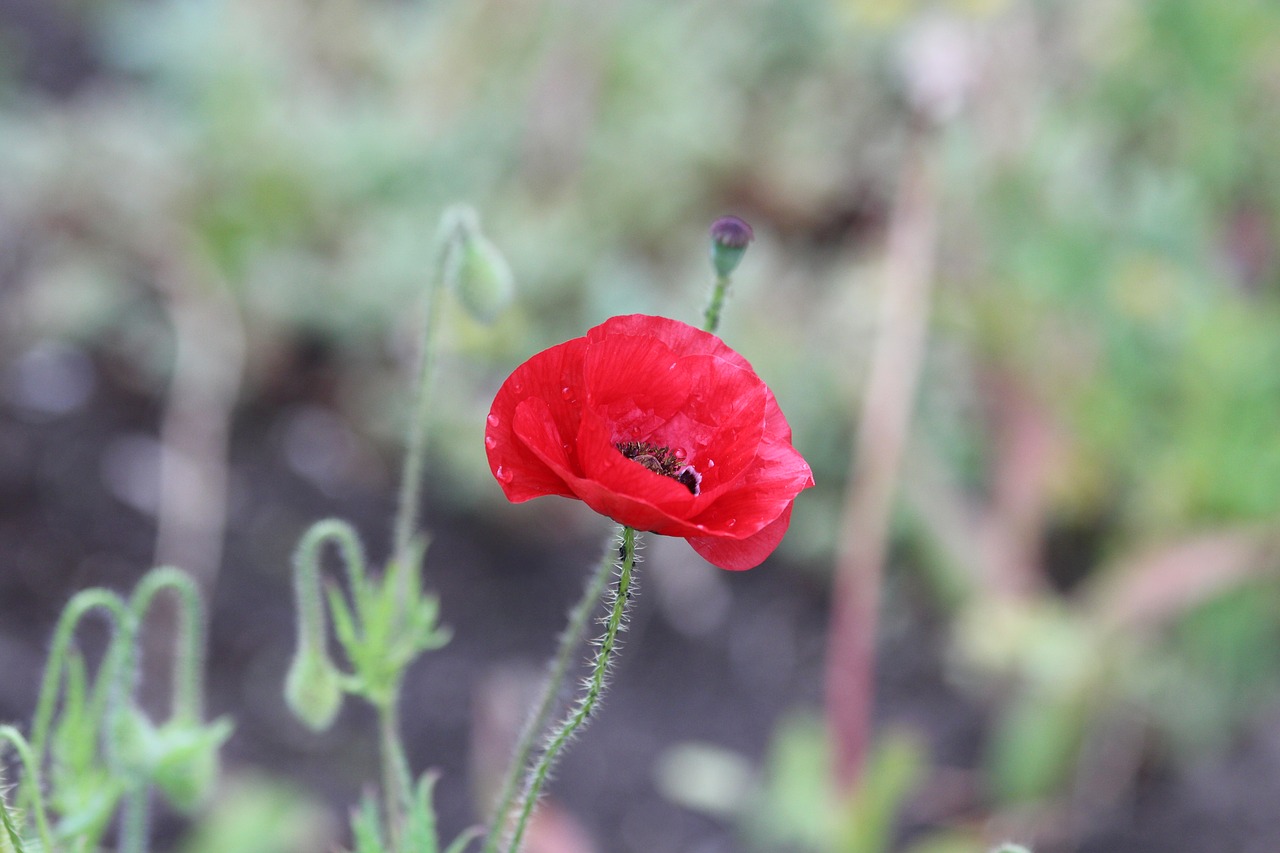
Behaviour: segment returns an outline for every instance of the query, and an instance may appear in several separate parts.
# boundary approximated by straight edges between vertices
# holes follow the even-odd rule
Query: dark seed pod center
[[[668,447],[656,445],[646,442],[634,441],[618,443],[614,446],[626,457],[636,462],[652,472],[675,480],[685,486],[694,496],[700,493],[701,475]]]

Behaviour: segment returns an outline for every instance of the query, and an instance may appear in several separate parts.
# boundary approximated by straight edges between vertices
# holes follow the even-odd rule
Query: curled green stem
[[[81,620],[88,614],[101,609],[107,616],[113,632],[128,631],[130,636],[127,646],[132,646],[133,617],[123,600],[113,592],[99,588],[90,588],[74,595],[60,614],[43,677],[32,728],[30,743],[36,765],[43,763],[55,708],[62,684],[62,677],[68,663],[72,639]],[[121,648],[118,638],[113,638],[110,650]]]
[[[320,557],[325,544],[333,543],[337,548],[346,572],[351,593],[355,595],[364,587],[366,560],[359,536],[351,525],[339,519],[326,519],[313,524],[304,534],[295,550],[293,561],[293,577],[295,598],[299,612],[298,621],[298,648],[324,649],[327,641],[327,623],[320,581]]]
[[[178,643],[175,653],[171,713],[175,718],[191,721],[200,720],[203,714],[203,691],[202,678],[205,660],[205,628],[203,607],[198,587],[188,574],[174,567],[165,566],[154,569],[146,574],[136,588],[129,604],[136,622],[140,624],[156,595],[166,589],[174,591],[179,599],[181,616]]]
[[[512,836],[507,848],[507,853],[518,853],[531,816],[544,786],[563,748],[590,719],[606,688],[614,656],[619,644],[619,634],[627,614],[633,593],[633,570],[636,563],[635,537],[637,532],[631,527],[622,527],[619,572],[610,612],[605,622],[606,630],[599,643],[589,679],[578,702],[551,734],[544,750],[529,772]]]
[[[539,703],[525,726],[518,743],[489,828],[482,846],[482,853],[495,853],[501,835],[505,829],[512,804],[537,739],[546,729],[562,692],[566,676],[575,654],[582,642],[592,613],[601,600],[615,563],[615,548],[610,543],[597,569],[590,577],[583,594],[571,612],[566,628],[560,636],[557,652],[550,665]],[[623,536],[620,526],[610,542]]]

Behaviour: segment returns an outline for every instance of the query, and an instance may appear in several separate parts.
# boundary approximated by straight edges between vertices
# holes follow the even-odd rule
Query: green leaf
[[[406,821],[405,841],[407,849],[420,853],[438,853],[439,847],[436,818],[432,800],[434,786],[438,778],[437,773],[427,773],[422,776],[416,789],[411,810]]]
[[[925,767],[923,749],[914,737],[901,733],[890,733],[877,739],[863,769],[860,788],[848,803],[836,848],[841,853],[887,853],[891,848],[894,827],[905,799],[918,782]]]
[[[361,802],[360,808],[353,814],[351,823],[354,842],[353,853],[389,853],[384,843],[377,804],[371,795],[366,793]]]
[[[349,660],[355,665],[360,640],[356,621],[341,589],[335,586],[328,586],[327,592],[335,633]]]
[[[98,718],[92,715],[92,709],[87,702],[87,671],[82,655],[73,649],[68,653],[65,674],[63,703],[52,737],[50,747],[54,761],[64,766],[69,772],[88,772],[98,764],[97,745],[100,722]]]
[[[156,746],[157,753],[153,779],[155,784],[175,807],[189,813],[206,798],[216,783],[219,766],[219,750],[232,731],[233,726],[228,718],[220,718],[208,724],[201,725],[178,721],[169,721],[157,731]]]

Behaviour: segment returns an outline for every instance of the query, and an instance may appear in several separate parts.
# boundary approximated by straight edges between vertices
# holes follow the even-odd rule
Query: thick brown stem
[[[870,361],[870,370],[854,451],[854,468],[847,494],[833,594],[826,676],[827,722],[834,755],[833,767],[837,787],[846,791],[856,788],[869,746],[875,664],[878,599],[899,469],[905,446],[924,353],[936,243],[936,197],[930,140],[924,129],[916,131],[904,160],[898,195],[890,220],[884,263],[880,329]]]

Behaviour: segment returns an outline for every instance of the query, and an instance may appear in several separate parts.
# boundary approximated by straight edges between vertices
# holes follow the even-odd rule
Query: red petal
[[[788,529],[792,510],[792,506],[787,506],[783,513],[755,534],[743,539],[733,539],[722,537],[690,537],[688,541],[695,551],[710,563],[726,570],[739,571],[750,569],[760,565],[777,547]]]
[[[762,381],[752,372],[713,356],[693,356],[680,359],[677,369],[690,375],[691,380],[688,397],[676,415],[654,432],[649,440],[657,444],[684,451],[686,463],[692,465],[702,475],[700,507],[710,504],[723,489],[738,479],[754,458],[765,427],[765,414],[768,392]]]
[[[535,399],[543,401],[547,408],[539,415],[548,421],[533,429],[532,438],[539,441],[550,430],[563,437],[560,443],[573,440],[578,430],[582,376],[582,361],[586,346],[586,338],[578,338],[540,352],[518,367],[503,384],[496,395],[487,423],[485,443],[490,468],[509,500],[519,502],[547,494],[570,495],[570,491],[560,475],[547,466],[515,432],[516,410],[523,401]]]
[[[652,337],[612,335],[606,339],[589,341],[584,358],[583,379],[587,394],[586,406],[597,412],[612,429],[611,442],[646,440],[652,431],[675,415],[688,398],[691,377],[687,371],[678,369],[682,360],[666,346]]]
[[[614,317],[587,332],[587,339],[593,343],[612,335],[625,335],[656,338],[673,351],[683,356],[696,355],[711,355],[719,357],[739,367],[751,368],[745,358],[729,347],[717,336],[676,320],[662,317],[636,314]]]
[[[686,509],[693,497],[685,487],[673,480],[657,475],[625,457],[612,446],[605,424],[588,414],[584,419],[575,451],[595,472],[595,476],[583,476],[568,467],[568,457],[542,441],[529,446],[530,450],[569,487],[573,494],[597,512],[636,529],[678,536],[701,535],[704,531],[671,515],[667,508],[674,506],[678,512]],[[608,464],[610,459],[616,459],[616,465]]]
[[[800,491],[814,485],[810,468],[801,455],[789,444],[762,443],[758,446],[756,460],[740,480],[718,498],[705,510],[691,520],[705,529],[730,535],[749,536],[768,525],[788,508]]]
[[[586,502],[598,511],[624,523],[630,523],[622,516],[645,517],[644,526],[636,528],[673,535],[704,532],[685,522],[697,500],[687,487],[673,479],[653,472],[633,460],[626,458],[613,444],[609,424],[594,413],[584,413],[578,440],[579,461],[584,478],[604,490],[605,497],[594,488],[574,489]]]

